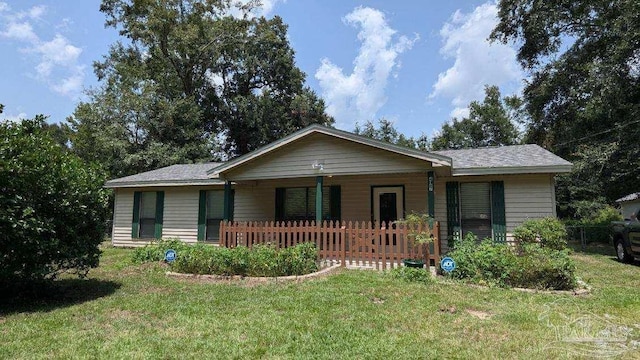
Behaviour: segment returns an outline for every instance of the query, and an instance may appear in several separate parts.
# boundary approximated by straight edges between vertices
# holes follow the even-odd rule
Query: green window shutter
[[[450,247],[453,246],[453,241],[457,239],[460,235],[460,228],[459,205],[459,189],[458,182],[446,182],[446,192],[447,214],[447,221],[448,243]]]
[[[330,218],[334,221],[341,221],[341,187],[337,185],[333,185],[335,186],[330,186]]]
[[[278,221],[283,221],[284,219],[284,211],[285,195],[286,193],[285,188],[276,188],[275,209],[275,220]]]
[[[492,221],[493,239],[497,242],[506,242],[506,219],[505,208],[504,185],[504,181],[494,181],[491,183],[492,211]]]
[[[136,191],[135,193],[134,191],[133,209],[132,228],[131,237],[134,238],[139,238],[140,206],[141,192]]]
[[[200,190],[199,195],[198,223],[197,234],[197,241],[205,241],[206,227],[206,198],[207,190]]]
[[[162,237],[163,218],[164,208],[164,191],[156,191],[156,203],[155,226],[155,232],[154,237],[157,239],[161,239]]]
[[[229,213],[229,220],[232,221],[233,221],[234,217],[235,199],[235,189],[232,189],[230,193]]]

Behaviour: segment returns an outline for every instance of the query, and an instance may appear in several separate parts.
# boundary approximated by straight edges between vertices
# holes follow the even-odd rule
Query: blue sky
[[[496,7],[493,1],[461,1],[439,2],[412,0],[382,1],[320,0],[264,0],[259,13],[268,17],[279,14],[289,26],[289,37],[296,54],[296,63],[307,75],[307,83],[326,100],[328,112],[336,118],[336,127],[352,131],[356,121],[376,120],[382,117],[392,120],[401,132],[414,136],[424,133],[430,135],[453,116],[464,116],[469,101],[483,99],[483,84],[499,85],[504,95],[520,92],[524,74],[516,63],[514,47],[489,43],[485,40],[496,22]],[[2,59],[0,70],[0,103],[5,105],[4,119],[30,118],[38,114],[49,115],[51,123],[63,121],[72,114],[76,104],[84,98],[84,91],[98,84],[91,65],[107,53],[110,44],[118,40],[117,31],[104,28],[104,15],[99,12],[100,0],[68,0],[12,1],[0,0],[0,52]]]

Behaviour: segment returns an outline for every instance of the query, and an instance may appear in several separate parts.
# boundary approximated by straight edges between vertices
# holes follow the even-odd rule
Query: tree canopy
[[[513,120],[518,119],[521,104],[521,100],[516,97],[508,97],[502,98],[498,86],[486,86],[484,102],[472,101],[469,106],[469,116],[461,119],[454,118],[451,123],[444,123],[439,133],[434,136],[431,145],[433,150],[469,148],[492,146],[511,145],[519,143],[520,134]]]
[[[529,0],[502,0],[499,4],[499,22],[491,36],[494,40],[519,43],[518,60],[532,74],[524,90],[525,106],[531,120],[527,123],[526,140],[537,143],[574,162],[574,172],[559,181],[559,202],[566,204],[565,215],[576,215],[587,201],[596,206],[602,202],[611,202],[618,197],[638,190],[636,179],[640,176],[640,152],[635,141],[640,135],[640,8],[640,2],[633,0],[564,0],[548,2]]]
[[[124,39],[114,44],[103,60],[94,64],[94,70],[102,86],[89,92],[89,101],[79,104],[70,121],[74,133],[72,140],[74,150],[84,158],[104,163],[111,176],[121,176],[175,163],[209,160],[213,157],[228,158],[243,154],[312,123],[331,125],[334,120],[326,115],[324,102],[309,88],[304,85],[305,75],[295,64],[295,54],[287,39],[287,27],[280,17],[233,17],[229,15],[234,5],[225,0],[103,0],[100,10],[106,15],[106,25],[117,29]],[[240,7],[239,11],[249,12],[255,1]]]
[[[378,128],[372,121],[367,121],[362,127],[357,123],[353,133],[364,136],[378,140],[410,148],[422,150],[429,150],[429,142],[428,137],[424,134],[417,138],[408,137],[398,131],[395,127],[392,121],[384,118],[378,119]]]

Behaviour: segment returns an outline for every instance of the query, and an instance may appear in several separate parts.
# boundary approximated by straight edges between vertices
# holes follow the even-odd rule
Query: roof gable
[[[451,166],[451,160],[448,156],[425,152],[404,147],[376,140],[348,132],[319,125],[311,125],[292,134],[247,154],[243,155],[216,168],[210,170],[207,174],[216,175],[223,173],[252,161],[274,151],[282,148],[314,134],[321,134],[345,140],[394,153],[444,166]]]

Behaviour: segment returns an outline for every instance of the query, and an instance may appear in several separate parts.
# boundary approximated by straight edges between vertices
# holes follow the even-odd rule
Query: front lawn
[[[100,268],[90,271],[89,280],[62,280],[47,292],[56,294],[32,299],[14,295],[0,301],[0,358],[355,358],[564,358],[612,355],[630,359],[640,357],[640,266],[620,264],[613,259],[612,248],[572,255],[578,266],[577,275],[593,287],[590,296],[580,296],[526,293],[508,289],[475,287],[441,280],[431,284],[407,283],[376,272],[351,270],[301,283],[286,283],[249,286],[234,284],[202,283],[165,277],[163,268],[157,264],[133,265],[130,260],[131,251],[105,246]]]

